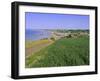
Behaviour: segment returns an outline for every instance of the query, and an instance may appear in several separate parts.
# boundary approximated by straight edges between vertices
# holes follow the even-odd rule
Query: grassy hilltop
[[[74,38],[62,38],[58,40],[57,40],[48,46],[35,53],[32,53],[30,56],[26,57],[25,64],[26,64],[25,67],[27,68],[42,67],[50,67],[65,66],[72,66],[85,65],[89,65],[89,36],[80,36],[82,37]]]

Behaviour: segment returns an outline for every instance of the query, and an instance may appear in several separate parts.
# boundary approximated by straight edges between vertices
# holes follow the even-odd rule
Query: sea
[[[38,40],[39,40],[51,37],[51,32],[49,30],[43,29],[26,29],[25,32],[25,40],[33,41]]]

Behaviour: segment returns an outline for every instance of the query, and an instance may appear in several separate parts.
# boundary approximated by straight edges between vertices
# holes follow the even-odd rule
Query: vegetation
[[[55,41],[55,38],[53,37],[49,38],[53,41]]]
[[[80,29],[73,30],[69,29],[68,30],[64,29],[62,30],[56,29],[58,30],[52,30],[50,31],[55,31],[63,33],[65,33],[69,32],[74,33],[84,32],[89,33],[89,30],[87,29],[84,30]]]
[[[42,39],[44,40],[32,41],[27,41],[25,42],[25,46],[26,48],[30,48],[34,46],[34,47],[39,45],[42,44],[43,44],[51,42],[52,41],[46,40],[48,39]]]
[[[89,65],[89,37],[87,36],[81,36],[83,37],[75,38],[64,38],[57,40],[53,43],[45,48],[41,49],[41,50],[35,53],[32,53],[32,55],[26,58],[25,65],[26,63],[26,68],[42,67],[50,67],[65,66],[74,66],[85,65]]]
[[[37,52],[41,50],[39,49],[42,49],[53,43],[53,41],[51,40],[45,39],[41,39],[43,40],[31,41],[26,41],[25,44],[25,55],[26,57],[32,54],[32,53],[36,53]]]

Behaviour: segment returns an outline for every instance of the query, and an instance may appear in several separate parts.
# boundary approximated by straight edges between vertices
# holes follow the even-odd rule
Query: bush
[[[55,41],[55,38],[53,37],[49,38],[54,41]]]

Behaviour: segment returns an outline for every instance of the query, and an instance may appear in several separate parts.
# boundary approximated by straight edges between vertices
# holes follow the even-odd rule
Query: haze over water
[[[42,39],[47,38],[51,36],[51,32],[47,31],[48,30],[39,29],[35,29],[33,30],[26,30],[25,33],[25,39],[28,40],[33,41]]]

